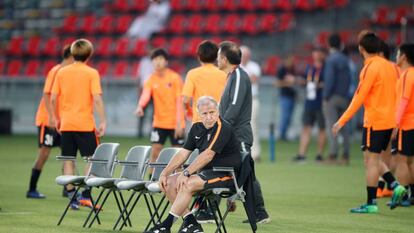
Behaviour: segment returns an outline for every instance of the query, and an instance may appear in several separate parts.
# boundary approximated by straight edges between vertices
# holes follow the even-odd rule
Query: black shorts
[[[315,122],[318,124],[319,129],[325,129],[325,119],[322,111],[321,109],[319,110],[304,110],[303,116],[302,118],[302,122],[304,126],[314,126]]]
[[[42,125],[43,126],[38,126],[38,146],[39,148],[43,146],[46,147],[55,147],[60,146],[61,142],[61,136],[54,128],[50,128],[46,126]]]
[[[379,130],[372,130],[372,128],[368,128],[370,129],[364,127],[363,130],[361,149],[364,151],[367,150],[370,152],[375,153],[381,153],[381,152],[386,150],[390,141],[391,136],[392,132],[393,129]]]
[[[234,184],[233,177],[227,172],[218,172],[211,170],[203,170],[196,174],[203,180],[207,182],[204,185],[204,189],[221,188],[234,188]]]
[[[407,156],[414,156],[414,130],[400,130],[397,135],[396,140],[392,140],[392,152]]]
[[[80,132],[66,131],[62,132],[61,143],[61,150],[62,156],[69,156],[76,157],[77,151],[79,150],[82,157],[88,157],[93,155],[98,144],[99,144],[99,140],[94,131],[90,132]]]
[[[184,143],[184,138],[174,138],[174,130],[169,129],[153,128],[152,132],[151,130],[151,135],[150,139],[151,143],[165,144],[167,138],[169,137],[170,139],[171,145],[175,145],[182,146]]]

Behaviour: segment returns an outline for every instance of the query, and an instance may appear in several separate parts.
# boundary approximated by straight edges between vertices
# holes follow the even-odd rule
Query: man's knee
[[[204,185],[204,181],[199,178],[191,178],[190,180],[189,178],[185,186],[187,190],[186,191],[190,192],[194,192],[202,190]]]

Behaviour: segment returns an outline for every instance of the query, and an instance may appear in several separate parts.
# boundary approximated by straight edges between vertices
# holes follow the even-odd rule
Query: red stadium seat
[[[38,56],[40,52],[41,38],[37,36],[33,37],[31,37],[28,41],[26,45],[25,53],[32,56]]]
[[[155,48],[165,48],[167,44],[167,42],[165,38],[163,37],[155,37],[152,41],[152,46]]]
[[[257,8],[259,9],[268,11],[273,9],[273,5],[271,0],[259,0],[257,4]]]
[[[203,28],[203,19],[202,15],[198,14],[193,14],[189,19],[186,26],[186,31],[192,34],[198,34],[202,32]]]
[[[19,76],[23,66],[21,61],[19,60],[12,60],[8,62],[7,66],[7,70],[6,75],[9,76],[14,77]]]
[[[278,9],[284,11],[289,11],[293,9],[291,8],[293,8],[291,3],[289,2],[291,1],[285,0],[276,0],[275,6],[277,10]]]
[[[289,13],[284,13],[280,16],[278,30],[281,31],[285,31],[289,29],[293,26],[293,21],[294,17],[293,14]]]
[[[317,39],[316,43],[320,46],[327,46],[328,44],[328,39],[330,35],[330,32],[326,31],[321,31],[317,37]]]
[[[131,9],[137,11],[145,11],[148,7],[148,2],[150,1],[137,0],[133,0],[133,4],[131,5]]]
[[[113,8],[118,11],[125,12],[127,12],[129,9],[129,5],[128,0],[115,0],[115,2],[113,4]]]
[[[267,13],[262,16],[260,21],[259,30],[264,32],[271,33],[276,31],[277,27],[277,18],[275,14],[273,13]]]
[[[400,25],[401,21],[402,18],[407,16],[410,12],[410,8],[407,6],[401,6],[397,8],[396,8],[393,13],[393,17],[390,19],[390,23]]]
[[[171,56],[180,57],[184,55],[184,47],[186,43],[186,40],[182,37],[175,37],[170,40],[169,51],[169,53]]]
[[[45,61],[42,65],[42,70],[41,75],[46,76],[51,69],[58,63],[56,60],[49,60]]]
[[[348,0],[334,0],[334,6],[337,7],[344,7],[348,4]]]
[[[276,75],[278,65],[280,62],[280,58],[277,56],[271,56],[266,59],[263,69],[264,74],[271,75],[273,76]]]
[[[128,62],[124,61],[120,61],[115,64],[115,65],[113,73],[114,78],[118,79],[122,79],[129,75],[127,72],[128,70],[129,65]]]
[[[220,7],[217,1],[219,0],[205,0],[205,6],[206,10],[211,11],[217,11],[221,8]]]
[[[352,36],[352,32],[350,31],[340,31],[339,34],[340,37],[343,44],[344,43],[346,45],[351,43]]]
[[[59,40],[58,38],[53,36],[54,37],[49,37],[44,44],[42,51],[42,54],[49,56],[54,56],[58,55],[61,49],[59,47]]]
[[[129,27],[132,22],[132,17],[129,15],[123,15],[119,17],[117,17],[115,24],[115,31],[118,33],[126,33]]]
[[[194,37],[189,40],[188,45],[185,50],[185,55],[188,56],[193,57],[197,57],[197,50],[198,46],[203,40],[203,38],[198,37]]]
[[[64,19],[62,27],[59,30],[60,32],[65,33],[72,33],[76,31],[77,30],[77,26],[78,18],[76,15],[69,15]]]
[[[96,21],[96,17],[93,15],[88,15],[84,17],[80,26],[79,29],[81,32],[90,34],[94,33],[95,25]]]
[[[200,11],[203,7],[203,2],[205,1],[193,0],[187,0],[186,9],[190,11]]]
[[[5,64],[5,60],[0,59],[0,77],[4,75],[4,74],[3,71],[4,73]]]
[[[377,24],[384,25],[388,24],[389,20],[388,21],[389,12],[389,8],[386,6],[381,6],[377,8],[373,16],[373,23]]]
[[[314,4],[314,8],[317,9],[324,9],[324,10],[329,8],[328,0],[315,0]]]
[[[237,1],[231,0],[222,0],[222,4],[221,8],[224,10],[231,11],[238,10],[239,6]]]
[[[170,0],[170,5],[172,10],[175,11],[181,11],[185,9],[185,3],[183,3],[183,0]]]
[[[40,67],[40,62],[37,60],[29,60],[26,64],[24,72],[24,75],[30,77],[34,77],[38,76],[38,72]]]
[[[140,65],[139,67],[140,63],[138,62],[134,62],[130,71],[130,75],[131,79],[138,79],[139,75],[138,76],[139,72],[139,69]]]
[[[311,0],[296,0],[296,2],[294,4],[294,8],[298,10],[304,11],[308,11],[312,10],[312,3],[308,2]]]
[[[114,20],[113,16],[111,15],[105,15],[99,19],[97,23],[98,23],[96,29],[97,32],[106,34],[111,33],[113,29],[112,24]]]
[[[171,33],[178,34],[180,34],[184,32],[184,24],[186,21],[187,20],[185,16],[180,14],[179,15],[175,15],[170,19],[167,27],[167,31]]]
[[[98,42],[95,51],[96,55],[103,56],[107,56],[111,55],[111,47],[113,43],[113,39],[110,37],[102,37]]]
[[[252,35],[258,33],[258,28],[256,25],[257,19],[257,15],[255,14],[248,14],[243,17],[242,26],[242,31],[248,33]]]
[[[241,17],[240,17],[236,14],[230,14],[225,17],[224,22],[223,31],[229,33],[239,33],[240,31],[241,26],[240,23]]]
[[[147,52],[147,40],[136,40],[134,44],[134,46],[132,50],[132,55],[140,57],[145,56]]]
[[[216,34],[218,34],[220,31],[220,27],[219,27],[221,20],[221,18],[219,14],[212,14],[208,16],[207,15],[206,23],[204,28],[207,33]]]
[[[379,37],[386,42],[389,43],[389,41],[391,36],[389,31],[385,30],[382,30],[377,32],[378,37]]]
[[[96,63],[95,67],[98,71],[102,79],[103,78],[107,76],[108,76],[110,70],[111,64],[110,62],[106,61],[98,61],[100,62]]]
[[[64,39],[62,44],[61,45],[62,48],[63,46],[69,44],[67,45],[71,45],[76,39],[75,37],[68,37]]]
[[[128,55],[129,49],[129,39],[127,38],[121,38],[116,41],[115,49],[114,54],[117,56],[122,57],[126,57]]]
[[[11,41],[9,42],[7,50],[7,54],[12,55],[22,55],[22,49],[24,40],[23,37],[19,36],[20,37],[12,37]]]
[[[254,1],[250,0],[240,0],[240,7],[242,10],[251,11],[255,10],[256,6],[256,3]]]

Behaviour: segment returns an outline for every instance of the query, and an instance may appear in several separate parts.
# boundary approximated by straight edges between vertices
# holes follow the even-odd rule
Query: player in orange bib
[[[196,110],[196,103],[201,96],[211,96],[218,102],[219,102],[226,83],[226,74],[215,66],[215,62],[217,58],[218,46],[213,42],[207,40],[200,43],[197,50],[198,61],[200,62],[201,66],[188,71],[185,81],[182,93],[187,119],[192,121],[192,123],[198,122],[200,121],[200,117]],[[191,106],[192,101],[192,108]]]
[[[50,154],[52,147],[60,146],[60,134],[56,133],[55,123],[53,120],[50,100],[51,90],[58,70],[67,65],[73,63],[73,58],[70,52],[70,45],[65,45],[62,51],[62,55],[63,61],[59,64],[55,65],[47,74],[43,90],[43,95],[38,108],[36,116],[36,125],[38,128],[38,145],[39,149],[38,156],[32,169],[29,187],[29,189],[26,194],[26,198],[33,198],[38,199],[45,198],[45,195],[37,191],[37,185],[42,169]]]
[[[79,149],[81,157],[88,157],[92,156],[99,142],[98,138],[104,135],[106,127],[106,119],[104,109],[104,104],[102,98],[102,92],[99,73],[96,69],[90,67],[86,63],[93,53],[93,46],[90,41],[83,39],[79,39],[72,43],[71,48],[71,52],[74,58],[75,62],[61,69],[57,74],[55,83],[52,89],[52,107],[55,114],[55,121],[56,127],[61,133],[61,156],[75,157]],[[79,200],[79,204],[92,207],[89,188],[85,188]],[[64,175],[74,175],[74,161],[64,161]],[[74,187],[68,185],[67,189],[69,197],[75,191]],[[97,114],[99,121],[98,127],[95,126],[94,109]],[[72,209],[78,209],[78,203],[74,201],[71,205]],[[59,97],[58,115],[56,109],[57,97]],[[85,174],[88,173],[90,165],[85,166]]]
[[[164,49],[155,49],[151,54],[151,58],[154,68],[154,72],[145,83],[143,91],[140,97],[138,105],[135,111],[136,116],[144,116],[144,109],[152,98],[154,106],[153,127],[150,139],[152,146],[150,162],[155,162],[167,138],[170,138],[171,145],[179,147],[183,145],[184,141],[184,132],[185,124],[181,96],[183,83],[179,74],[167,67],[169,55]]]
[[[360,79],[358,87],[348,108],[332,128],[333,135],[337,135],[339,131],[352,117],[359,109],[363,104],[365,109],[364,116],[364,127],[361,147],[364,152],[364,159],[366,170],[367,196],[367,203],[355,208],[351,209],[351,213],[377,213],[378,209],[376,201],[377,183],[380,176],[388,183],[390,188],[394,190],[391,205],[391,210],[398,205],[406,191],[404,187],[397,182],[389,169],[381,159],[380,154],[385,151],[389,143],[392,131],[395,126],[395,117],[391,113],[395,112],[395,101],[396,97],[395,88],[396,82],[395,67],[385,59],[377,55],[381,50],[381,39],[377,37],[374,33],[366,33],[359,39],[359,50],[364,59],[364,66],[360,74]]]
[[[397,157],[396,175],[401,184],[405,186],[406,189],[411,188],[411,200],[414,196],[414,43],[407,43],[399,46],[397,53],[397,65],[401,68],[402,72],[397,85],[397,110],[396,119],[397,127],[393,132],[393,137],[397,139],[393,142],[393,148],[398,152]],[[403,199],[401,203],[402,206],[410,206],[410,201],[407,194]]]

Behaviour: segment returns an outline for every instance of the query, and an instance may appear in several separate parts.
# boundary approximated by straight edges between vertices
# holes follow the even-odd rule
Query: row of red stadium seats
[[[332,1],[326,0],[261,0],[257,1],[247,0],[205,0],[201,1],[197,0],[171,0],[171,8],[175,11],[200,11],[204,10],[209,11],[222,11],[220,10],[230,11],[245,10],[245,11],[268,10],[281,10],[285,11],[298,10],[302,10],[306,11],[320,9],[326,9],[330,7],[342,7],[347,4],[348,0],[336,0]],[[125,12],[134,11],[144,11],[147,6],[143,0],[115,0],[109,7],[117,11]]]
[[[182,14],[176,14],[170,18],[167,28],[163,31],[166,33],[173,33],[177,34],[186,33],[196,34],[207,33],[211,34],[228,33],[236,34],[239,33],[243,33],[256,34],[265,32],[270,33],[280,31],[284,31],[288,29],[292,26],[294,19],[294,14],[290,13],[277,14],[271,13],[262,14],[254,13],[247,14],[229,14],[225,16],[218,14],[211,14],[207,15],[197,14],[188,15]]]
[[[63,22],[63,25],[56,30],[59,33],[87,33],[91,34],[98,33],[125,33],[128,29],[132,21],[133,17],[129,15],[122,15],[118,17],[110,14],[100,17],[93,15],[94,14],[85,16],[72,14],[65,18]]]
[[[400,6],[396,8],[391,8],[388,6],[382,6],[378,7],[373,15],[371,22],[371,23],[384,26],[389,25],[399,25],[401,21],[402,18],[407,16],[410,12],[411,11],[409,6]]]

